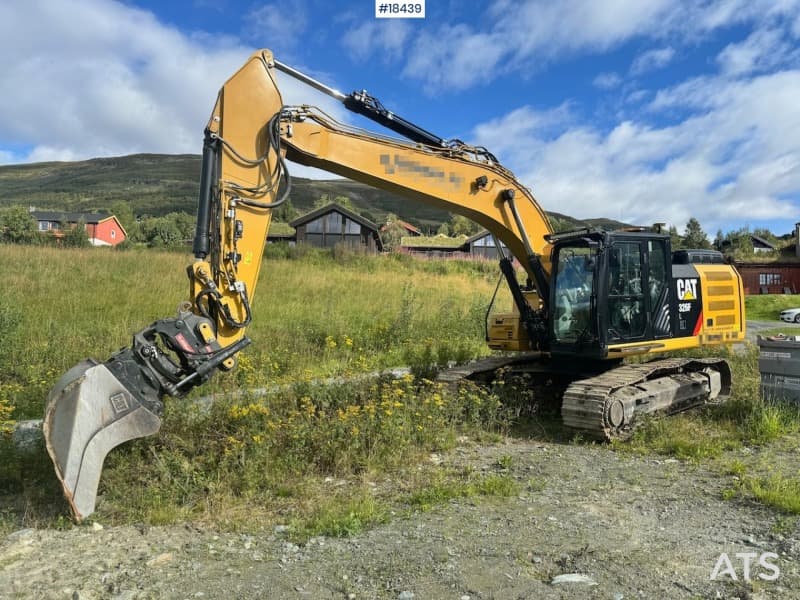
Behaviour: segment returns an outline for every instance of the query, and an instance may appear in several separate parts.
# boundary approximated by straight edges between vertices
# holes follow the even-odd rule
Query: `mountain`
[[[200,155],[172,155],[138,154],[128,156],[94,159],[76,162],[51,162],[0,166],[0,206],[19,205],[69,212],[107,211],[114,202],[124,201],[129,203],[135,216],[158,216],[177,211],[194,214],[199,189]],[[293,178],[291,200],[295,208],[302,213],[312,209],[314,202],[325,194],[332,200],[339,196],[347,196],[364,217],[381,223],[390,212],[426,231],[434,231],[451,216],[446,212],[361,183],[345,179],[321,180]],[[609,219],[593,219],[582,221],[557,213],[549,213],[556,229],[596,226],[611,228],[626,225]]]
[[[633,225],[612,219],[604,218],[595,218],[580,220],[560,213],[547,211],[547,213],[553,227],[556,231],[565,231],[583,228],[601,229],[609,231],[633,227]]]
[[[122,200],[129,202],[136,215],[161,215],[174,211],[195,212],[200,171],[200,157],[193,155],[158,155],[141,154],[121,157],[92,159],[78,162],[53,162],[0,166],[0,206],[15,204],[35,206],[39,208],[75,212],[91,212],[95,210],[107,210],[111,203]]]
[[[181,211],[194,214],[198,195],[201,164],[200,155],[168,155],[139,154],[127,156],[95,159],[76,162],[53,162],[0,166],[0,206],[17,205],[72,212],[107,211],[112,203],[122,200],[129,203],[135,215],[160,216],[170,212]],[[389,211],[423,228],[436,228],[450,217],[448,213],[360,183],[344,179],[330,180],[293,179],[291,202],[301,212],[311,210],[316,200],[325,193],[333,200],[338,196],[348,196],[356,207],[372,220],[383,221]]]

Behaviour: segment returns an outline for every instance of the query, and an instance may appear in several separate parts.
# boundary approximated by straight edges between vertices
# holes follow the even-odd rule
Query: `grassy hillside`
[[[160,216],[174,211],[195,212],[200,176],[200,157],[196,155],[160,155],[141,154],[121,157],[95,159],[78,162],[57,162],[4,166],[0,166],[0,207],[13,204],[33,205],[41,209],[65,210],[77,212],[104,211],[115,201],[123,200],[130,203],[135,215]],[[389,211],[422,226],[435,228],[450,217],[447,213],[359,183],[347,180],[313,180],[293,178],[292,204],[300,211],[310,210],[317,199],[325,193],[331,197],[348,196],[356,207],[367,212],[374,220],[382,221]]]
[[[200,159],[199,155],[169,155],[139,154],[120,157],[94,159],[77,162],[55,162],[0,166],[0,207],[11,205],[35,206],[40,209],[62,210],[73,212],[107,211],[114,201],[129,202],[136,216],[161,216],[176,210],[194,214],[199,185]],[[342,179],[318,180],[294,178],[291,201],[300,212],[309,211],[320,196],[347,196],[366,217],[376,222],[382,222],[389,212],[424,229],[434,231],[451,217],[448,213],[354,181]],[[579,228],[589,224],[611,229],[621,224],[607,219],[591,219],[582,221],[557,213],[550,213],[556,229]]]
[[[174,211],[195,212],[200,168],[200,157],[191,155],[140,155],[95,159],[77,162],[52,162],[4,166],[0,167],[0,206],[13,204],[34,205],[38,208],[79,212],[108,209],[111,203],[121,200],[129,201],[136,215],[161,215]]]

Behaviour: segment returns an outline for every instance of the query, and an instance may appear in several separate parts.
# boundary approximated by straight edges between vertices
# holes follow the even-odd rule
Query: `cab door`
[[[650,321],[652,330],[652,339],[671,337],[672,333],[672,318],[670,310],[671,300],[670,296],[671,266],[671,251],[666,239],[650,239],[646,240],[647,248],[648,289]]]
[[[606,340],[609,345],[651,340],[667,337],[671,334],[671,321],[669,307],[669,273],[668,246],[665,238],[635,237],[616,238],[609,249],[606,287],[607,297],[605,316]]]
[[[621,240],[617,239],[609,249],[609,267],[607,273],[606,331],[608,344],[615,344],[645,340],[648,327],[647,300],[642,282],[645,269],[643,248],[640,240],[632,239]]]

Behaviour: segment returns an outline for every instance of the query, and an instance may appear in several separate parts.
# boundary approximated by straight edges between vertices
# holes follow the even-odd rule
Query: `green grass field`
[[[466,472],[438,472],[424,457],[453,447],[462,435],[487,443],[503,435],[532,436],[563,444],[572,438],[549,416],[534,424],[520,420],[520,405],[530,394],[514,383],[492,389],[467,386],[451,390],[417,376],[398,380],[370,379],[345,385],[320,385],[317,379],[366,373],[405,364],[424,374],[432,364],[465,361],[488,353],[483,337],[485,309],[498,278],[494,263],[420,260],[402,256],[365,256],[345,252],[293,251],[271,247],[262,270],[249,334],[254,343],[242,354],[239,367],[192,394],[216,396],[211,409],[204,411],[190,401],[168,399],[163,428],[157,436],[129,444],[109,454],[101,481],[98,517],[106,521],[166,523],[190,519],[230,529],[289,522],[297,538],[319,534],[346,535],[383,520],[400,505],[416,511],[455,497],[514,494],[513,482]],[[46,394],[63,372],[89,355],[103,361],[151,321],[173,315],[188,288],[184,270],[190,256],[152,251],[68,250],[0,245],[0,273],[6,286],[0,301],[0,421],[41,417]],[[765,404],[760,398],[756,348],[728,355],[734,372],[734,395],[727,404],[646,423],[631,442],[612,446],[622,453],[671,455],[687,461],[720,462],[720,471],[730,470],[728,454],[745,446],[769,446],[797,436],[800,431],[797,409]],[[19,526],[67,524],[65,507],[47,458],[16,456],[7,437],[0,434],[0,497],[7,508],[0,512],[0,532]],[[746,464],[730,493],[794,512],[800,491],[793,473],[774,472],[763,478],[756,467]],[[775,298],[755,296],[747,305],[756,314],[773,314]],[[284,383],[280,390],[264,397],[246,391]],[[347,481],[332,496],[326,478]],[[509,310],[510,298],[501,296],[497,309]]]
[[[758,295],[746,296],[745,307],[748,320],[778,321],[780,312],[789,308],[796,308],[800,307],[800,295],[779,295]]]
[[[438,360],[465,360],[488,352],[483,341],[483,314],[496,282],[496,265],[485,263],[418,261],[405,257],[365,256],[343,253],[335,259],[330,253],[310,252],[301,259],[266,259],[255,297],[253,323],[247,332],[254,342],[243,355],[242,368],[215,381],[210,391],[233,386],[284,383],[370,371],[413,362],[417,356],[432,356]],[[0,327],[4,342],[0,348],[0,397],[16,407],[16,418],[39,418],[47,391],[66,369],[88,356],[103,360],[130,341],[131,335],[158,318],[173,316],[179,303],[187,298],[188,286],[184,268],[192,258],[183,254],[146,251],[117,252],[103,249],[67,250],[17,246],[0,246],[0,271],[6,289],[0,301]]]

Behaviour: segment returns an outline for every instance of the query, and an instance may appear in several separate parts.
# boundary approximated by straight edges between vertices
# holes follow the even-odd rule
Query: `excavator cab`
[[[552,265],[553,271],[550,307],[550,350],[554,355],[565,354],[602,359],[609,357],[609,348],[631,344],[652,343],[673,334],[670,306],[670,240],[668,235],[645,232],[616,232],[582,231],[551,238],[554,245]]]

